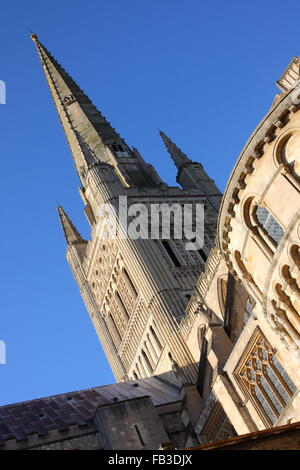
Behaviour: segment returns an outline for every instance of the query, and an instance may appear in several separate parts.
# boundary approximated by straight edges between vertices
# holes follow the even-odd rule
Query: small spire
[[[58,205],[57,208],[61,223],[66,241],[68,245],[69,245],[80,242],[84,242],[80,234],[75,227],[62,207],[62,206]]]
[[[163,132],[159,129],[160,136],[161,136],[166,147],[169,153],[178,169],[179,170],[183,164],[192,162],[191,161],[184,153],[183,153],[181,149],[177,147],[175,143]]]

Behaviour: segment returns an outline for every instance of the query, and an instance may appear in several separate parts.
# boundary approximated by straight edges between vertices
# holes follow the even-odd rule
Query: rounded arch
[[[248,229],[253,230],[254,226],[253,224],[253,220],[251,215],[254,208],[254,205],[257,204],[257,196],[253,195],[250,196],[248,195],[242,205],[242,218],[243,222]]]
[[[278,166],[283,165],[285,168],[295,179],[300,180],[300,128],[293,128],[285,132],[280,138],[277,143],[274,147],[273,155],[273,159],[277,167]]]
[[[260,242],[262,247],[268,251],[270,255],[273,255],[277,246],[280,242],[284,235],[284,230],[275,217],[272,212],[262,200],[262,202],[255,198],[252,198],[245,207],[244,215],[245,221],[253,234]]]
[[[262,252],[270,259],[272,258],[279,242],[283,235],[283,231],[281,227],[274,218],[268,209],[260,203],[258,195],[252,194],[247,196],[243,202],[242,207],[242,220],[243,224],[250,232],[250,236],[254,238]],[[274,227],[276,227],[275,233],[276,237],[274,236]]]
[[[273,148],[273,160],[276,166],[278,167],[283,163],[282,160],[282,152],[287,141],[295,130],[290,128],[280,135],[277,139]]]

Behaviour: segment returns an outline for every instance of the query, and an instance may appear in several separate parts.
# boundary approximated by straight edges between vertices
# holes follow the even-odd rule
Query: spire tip
[[[79,242],[83,242],[83,240],[80,234],[62,207],[62,206],[58,205],[57,207],[60,220],[63,230],[66,241],[68,245]]]
[[[36,42],[38,39],[37,35],[31,32],[30,36],[32,40],[32,41]]]

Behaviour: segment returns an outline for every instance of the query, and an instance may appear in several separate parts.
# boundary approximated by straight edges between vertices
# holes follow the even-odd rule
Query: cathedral
[[[92,322],[116,380],[113,384],[0,407],[0,449],[88,449],[92,450],[189,449],[208,449],[213,446],[239,448],[271,445],[291,448],[292,441],[300,447],[300,366],[300,211],[300,58],[294,58],[277,82],[279,90],[267,114],[253,132],[237,160],[223,195],[199,162],[191,160],[162,130],[160,136],[177,169],[177,186],[168,186],[150,164],[146,163],[137,149],[128,145],[35,35],[31,34],[69,145],[79,180],[80,192],[91,233],[89,240],[84,240],[61,205],[57,208],[66,244],[66,257]],[[138,209],[144,212],[144,227],[135,238],[127,234]],[[189,207],[189,237],[186,230],[178,237],[178,214],[184,214]],[[152,207],[161,208],[154,227],[159,236],[152,236]],[[197,207],[203,209],[203,234],[197,222]],[[116,236],[108,236],[113,225],[119,226]],[[108,213],[101,212],[102,207],[109,208]],[[150,235],[144,231],[151,225]],[[163,227],[167,219],[169,230]]]

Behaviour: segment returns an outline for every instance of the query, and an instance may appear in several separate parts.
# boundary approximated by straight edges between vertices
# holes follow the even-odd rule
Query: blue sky
[[[51,5],[44,2],[30,0],[12,1],[1,5],[1,23],[0,38],[1,50],[0,77],[7,84],[7,105],[0,105],[1,137],[0,141],[2,206],[1,254],[0,339],[7,343],[7,365],[0,365],[0,405],[115,382],[113,378],[65,258],[65,243],[56,213],[56,203],[62,204],[85,237],[89,237],[89,229],[78,192],[78,182],[70,153],[45,81],[33,42],[29,38],[29,28],[37,33],[40,39],[72,76],[129,144],[138,148],[146,160],[154,165],[168,184],[175,184],[175,170],[158,135],[157,128],[161,128],[194,160],[200,161],[223,191],[237,157],[250,134],[267,111],[276,92],[275,82],[293,56],[300,54],[299,18],[300,4],[293,0],[210,1],[192,0],[143,0],[51,1]]]

